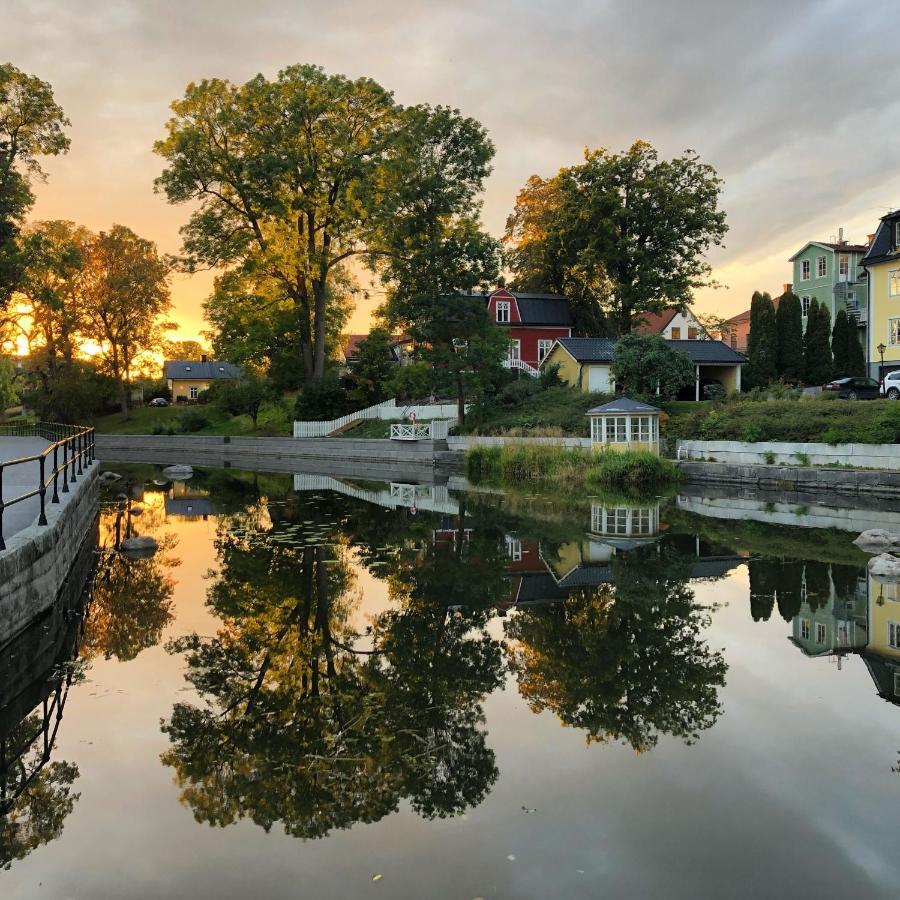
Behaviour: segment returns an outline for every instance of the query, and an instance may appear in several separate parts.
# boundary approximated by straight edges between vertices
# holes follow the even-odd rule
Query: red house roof
[[[658,313],[654,313],[646,312],[641,314],[640,319],[633,329],[633,331],[639,334],[661,334],[680,310],[675,307],[669,307]]]

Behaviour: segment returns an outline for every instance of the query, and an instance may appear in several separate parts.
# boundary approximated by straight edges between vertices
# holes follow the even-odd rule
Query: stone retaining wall
[[[96,532],[99,466],[95,463],[77,480],[63,504],[47,504],[48,526],[32,525],[18,532],[7,541],[7,550],[0,552],[0,633],[4,640],[14,636],[42,611],[52,605],[69,573],[85,539]]]
[[[449,450],[462,452],[474,446],[492,447],[519,444],[525,444],[531,446],[551,446],[590,449],[592,445],[590,438],[572,437],[539,437],[529,438],[505,436],[488,436],[463,435],[447,437],[447,442]]]
[[[763,465],[745,465],[715,462],[703,462],[680,460],[677,465],[684,481],[695,484],[749,484],[761,488],[781,491],[857,493],[888,497],[900,497],[900,471],[873,471]]]
[[[838,464],[867,469],[900,469],[900,444],[859,444],[855,443],[834,445],[815,442],[804,443],[678,440],[676,454],[678,459],[714,460],[723,463],[784,465],[789,466]]]

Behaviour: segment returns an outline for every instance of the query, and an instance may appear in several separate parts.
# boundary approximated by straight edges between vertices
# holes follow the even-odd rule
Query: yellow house
[[[589,410],[586,414],[590,420],[592,449],[597,450],[635,450],[648,451],[659,456],[659,431],[661,410],[653,406],[624,397],[620,398]]]
[[[896,703],[900,703],[900,583],[879,580],[869,574],[869,614],[868,631],[869,641],[863,656],[882,697]]]
[[[558,364],[561,379],[585,392],[612,393],[615,389],[615,383],[610,371],[615,353],[615,342],[606,338],[573,337],[557,339],[541,363],[541,368]],[[703,400],[705,387],[719,384],[728,395],[741,390],[741,368],[746,362],[746,358],[720,340],[666,340],[669,346],[687,355],[693,364],[695,375],[694,384],[684,390],[684,399]]]
[[[212,383],[219,381],[240,379],[244,373],[241,367],[223,361],[212,361],[203,355],[199,361],[187,360],[165,361],[164,373],[173,401],[197,401],[201,392],[209,388]]]
[[[867,326],[866,353],[870,377],[879,378],[885,373],[900,368],[900,209],[883,216],[867,251],[860,264],[867,270],[868,322]]]

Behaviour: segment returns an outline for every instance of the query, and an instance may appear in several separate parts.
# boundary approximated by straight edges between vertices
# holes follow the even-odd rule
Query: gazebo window
[[[606,417],[606,443],[626,443],[628,439],[627,434],[627,420],[625,416]]]
[[[650,416],[633,416],[631,419],[631,442],[649,443],[651,436]]]

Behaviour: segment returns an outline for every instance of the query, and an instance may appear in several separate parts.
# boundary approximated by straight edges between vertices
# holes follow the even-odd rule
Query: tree
[[[0,356],[0,421],[4,421],[7,408],[14,406],[18,401],[18,395],[15,384],[15,379],[16,375],[15,366],[12,360],[4,356]]]
[[[791,383],[801,383],[804,376],[802,311],[800,299],[789,290],[781,297],[776,314],[777,350],[778,357],[777,366],[779,378]]]
[[[253,372],[245,372],[243,378],[215,383],[210,389],[210,399],[217,405],[232,415],[248,415],[252,420],[254,429],[256,428],[260,411],[263,405],[276,397],[270,381]]]
[[[165,354],[168,360],[200,360],[202,356],[206,353],[203,346],[199,341],[193,340],[177,340],[173,341],[166,341],[165,346]]]
[[[648,398],[658,395],[664,399],[673,399],[681,389],[695,381],[695,370],[690,358],[681,351],[673,348],[659,335],[630,333],[617,340],[611,371],[617,388],[631,395],[637,395]]]
[[[168,137],[154,145],[167,164],[156,184],[173,203],[195,202],[199,205],[184,229],[184,254],[187,267],[224,265],[271,284],[273,300],[287,303],[296,315],[298,344],[307,380],[320,380],[325,372],[326,324],[329,283],[348,260],[366,250],[371,225],[384,198],[377,188],[378,172],[395,142],[400,112],[390,93],[369,78],[350,80],[310,65],[298,65],[282,70],[272,82],[259,75],[240,86],[216,78],[189,85],[183,98],[172,103],[174,115],[167,125]]]
[[[360,407],[365,407],[388,399],[387,386],[397,367],[397,362],[392,357],[393,340],[389,329],[381,326],[372,329],[367,337],[359,343],[357,360],[350,375],[354,385],[350,392]]]
[[[52,89],[48,83],[21,71],[9,63],[0,64],[0,307],[5,306],[18,286],[24,264],[17,238],[25,217],[34,202],[32,182],[44,177],[38,157],[65,153],[71,143],[63,131],[70,123],[54,99]]]
[[[832,332],[833,372],[833,377],[842,377],[850,375],[848,358],[850,326],[846,310],[842,308],[837,311]]]
[[[847,374],[853,376],[865,376],[867,373],[867,369],[865,357],[865,352],[859,337],[859,331],[854,322],[848,318],[849,326],[847,336]]]
[[[773,303],[769,293],[754,292],[751,301],[750,329],[748,339],[748,384],[752,387],[765,387],[777,378],[778,371],[777,363],[778,347],[777,322]]]
[[[827,306],[819,304],[814,296],[810,303],[807,315],[807,323],[804,339],[804,369],[806,383],[812,385],[823,385],[832,378],[833,364],[830,343],[830,316]]]
[[[650,144],[638,140],[626,152],[615,154],[603,149],[585,152],[585,162],[564,169],[551,179],[531,178],[519,197],[506,229],[507,259],[517,283],[573,295],[578,328],[598,328],[606,321],[613,334],[629,333],[638,314],[688,304],[696,288],[710,285],[711,268],[703,257],[710,246],[722,244],[726,230],[725,215],[718,206],[722,182],[712,167],[701,162],[693,150],[671,160],[660,160],[657,151]]]
[[[123,415],[127,417],[129,412],[128,389],[135,366],[141,354],[162,347],[162,316],[169,311],[171,304],[168,284],[169,266],[158,254],[156,247],[151,241],[141,238],[125,226],[114,225],[108,233],[101,232],[90,245],[85,272],[85,337],[95,340],[100,349],[99,355],[118,384],[119,401]]]

